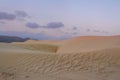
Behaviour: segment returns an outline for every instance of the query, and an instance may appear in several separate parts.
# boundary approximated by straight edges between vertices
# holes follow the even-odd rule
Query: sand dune
[[[0,80],[119,80],[120,78],[119,73],[120,75],[120,37],[118,36],[114,36],[110,37],[81,37],[73,38],[68,40],[60,41],[36,41],[38,42],[30,41],[22,43],[18,43],[6,44],[0,43]]]
[[[56,53],[58,49],[61,44],[61,42],[56,40],[51,41],[53,40],[48,41],[50,40],[43,40],[37,41],[33,40],[29,40],[25,42],[20,43],[22,42],[13,42],[12,44],[15,46],[20,47],[24,49],[32,50],[36,51],[35,50],[39,51],[48,52]]]
[[[39,51],[52,52],[57,52],[58,46],[54,45],[46,44],[16,44],[14,45],[25,49],[34,50],[35,52],[35,50]]]
[[[108,37],[104,36],[94,36],[96,37],[93,36],[89,37],[91,36],[83,37],[85,36],[81,37],[78,37],[67,40],[64,41],[62,46],[61,46],[57,52],[58,53],[67,53],[82,52],[87,52],[97,50],[107,49],[113,47],[120,47],[120,37],[116,36],[106,36]]]

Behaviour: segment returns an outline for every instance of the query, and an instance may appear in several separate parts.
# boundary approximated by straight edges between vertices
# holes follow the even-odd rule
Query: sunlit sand
[[[108,37],[102,36],[87,36],[85,37],[77,37],[66,40],[62,40],[48,41],[50,40],[42,41],[37,41],[31,40],[24,42],[3,43],[0,43],[0,80],[119,80],[120,78],[120,36],[106,36]]]

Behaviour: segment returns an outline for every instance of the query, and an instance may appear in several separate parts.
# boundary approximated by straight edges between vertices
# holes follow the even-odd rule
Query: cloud
[[[102,30],[103,31],[99,30],[93,30],[93,32],[103,33],[107,33],[105,34],[109,33],[109,32]]]
[[[71,29],[76,30],[77,30],[77,27],[74,27]]]
[[[16,19],[16,15],[10,13],[4,12],[0,12],[0,20],[15,20]]]
[[[77,32],[73,32],[72,35],[77,35],[78,33]]]
[[[5,22],[1,21],[0,20],[0,24],[5,24]]]
[[[33,28],[33,29],[38,28],[49,28],[54,29],[62,27],[64,27],[64,24],[61,22],[54,22],[48,23],[48,24],[44,26],[45,25],[41,26],[37,23],[33,22],[28,22],[26,25],[26,27]]]
[[[49,23],[45,26],[43,27],[48,28],[57,28],[64,27],[64,24],[61,22],[52,22],[50,23]]]
[[[110,33],[108,32],[103,30],[102,33]]]
[[[102,32],[99,30],[92,30],[95,32]]]
[[[18,10],[13,13],[4,12],[0,12],[0,20],[16,20],[14,19],[25,21],[25,18],[29,18],[30,16],[24,11],[20,11]]]
[[[19,17],[24,18],[30,16],[24,11],[17,11],[19,10],[15,11],[16,16]]]
[[[90,29],[86,29],[87,33],[88,32],[92,31]]]
[[[32,22],[28,22],[26,25],[26,27],[28,27],[34,29],[41,27],[40,26],[40,25],[34,22],[30,23]]]

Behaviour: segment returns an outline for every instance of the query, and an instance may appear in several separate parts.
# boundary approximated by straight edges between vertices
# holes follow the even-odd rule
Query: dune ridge
[[[14,46],[17,46],[25,49],[34,50],[42,51],[49,52],[57,52],[58,48],[59,47],[55,45],[45,44],[17,44]]]

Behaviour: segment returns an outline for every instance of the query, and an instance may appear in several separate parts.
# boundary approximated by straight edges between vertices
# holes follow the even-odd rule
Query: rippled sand
[[[119,36],[103,37],[97,37],[91,36],[93,37],[79,37],[61,41],[29,41],[21,43],[0,43],[0,80],[120,80],[120,38]]]

